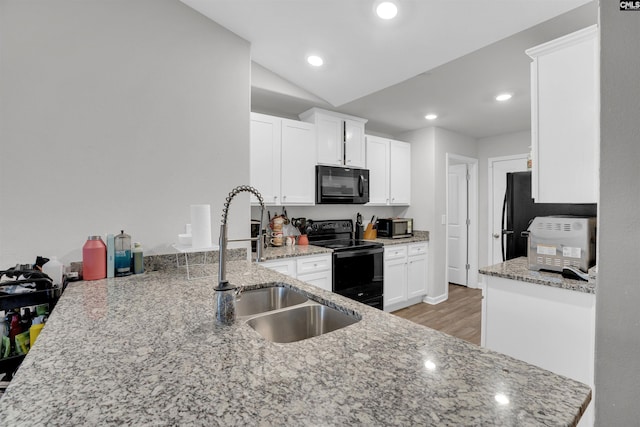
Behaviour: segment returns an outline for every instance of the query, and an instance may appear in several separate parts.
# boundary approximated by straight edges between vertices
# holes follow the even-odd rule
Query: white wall
[[[410,142],[412,146],[412,205],[407,211],[407,216],[414,217],[416,221],[416,229],[427,229],[430,233],[429,268],[429,279],[428,298],[436,300],[447,294],[448,285],[446,281],[446,226],[441,224],[441,216],[446,214],[446,154],[456,154],[472,158],[477,158],[476,139],[440,128],[426,128],[400,135],[398,139]]]
[[[2,0],[0,18],[0,103],[0,128],[2,155],[0,174],[0,267],[35,261],[35,255],[57,255],[67,262],[81,259],[81,248],[89,234],[117,233],[122,228],[145,246],[145,253],[167,253],[189,219],[189,204],[211,203],[214,240],[218,237],[219,213],[227,193],[235,186],[249,182],[250,44],[176,0],[111,0],[107,1],[45,0]],[[244,196],[232,206],[230,236],[248,235],[249,199]]]
[[[640,194],[638,187],[640,180],[640,87],[638,80],[640,73],[640,13],[636,11],[620,11],[618,2],[604,2],[600,1],[601,43],[601,93],[600,190],[598,243],[598,282],[596,292],[596,328],[595,405],[596,426],[623,426],[638,425],[640,410],[637,397],[640,390],[640,309],[640,282],[638,278],[638,264],[640,260]]]
[[[430,232],[430,249],[428,253],[428,287],[427,292],[428,296],[435,296],[439,290],[435,287],[434,270],[435,250],[432,242],[432,234],[436,225],[433,200],[435,196],[435,127],[429,127],[410,132],[401,135],[397,138],[411,143],[411,204],[405,215],[414,219],[414,228],[418,230],[426,230]]]
[[[479,224],[479,238],[478,242],[479,250],[479,267],[483,267],[491,264],[491,257],[487,250],[491,233],[488,225],[489,221],[488,214],[488,203],[489,197],[488,190],[488,158],[497,157],[528,153],[531,142],[531,132],[528,130],[524,131],[478,139],[478,145],[479,175],[479,195],[478,200]]]

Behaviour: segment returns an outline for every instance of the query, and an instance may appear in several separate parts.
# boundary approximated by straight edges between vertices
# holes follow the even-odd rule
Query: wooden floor
[[[414,322],[443,332],[476,344],[480,346],[481,330],[481,307],[482,295],[480,289],[472,289],[459,285],[449,284],[449,293],[448,300],[439,304],[433,305],[421,303],[393,312],[396,315]]]

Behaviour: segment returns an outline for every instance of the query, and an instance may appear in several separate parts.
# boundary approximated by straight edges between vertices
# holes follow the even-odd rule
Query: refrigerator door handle
[[[502,211],[501,228],[501,234],[502,232],[501,239],[501,250],[503,262],[507,261],[506,260],[505,245],[505,235],[507,232],[507,230],[505,230],[506,225],[505,223],[506,217],[505,215],[506,211],[507,195],[507,191],[505,191],[505,195],[503,201]]]

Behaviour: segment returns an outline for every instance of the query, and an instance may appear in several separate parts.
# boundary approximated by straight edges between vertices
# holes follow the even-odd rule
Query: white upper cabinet
[[[364,127],[367,120],[318,108],[313,108],[299,115],[301,120],[314,124],[316,128],[317,163],[325,165],[365,168],[365,148]]]
[[[317,132],[316,136],[317,152],[317,163],[327,165],[342,165],[344,156],[343,152],[342,133],[342,120],[338,117],[320,114],[315,117],[315,123]]]
[[[389,195],[389,140],[373,136],[366,136],[366,166],[369,171],[369,188],[370,199],[369,204],[374,205],[388,205],[390,200]]]
[[[411,167],[410,144],[405,142],[391,140],[379,137],[367,135],[366,140],[366,167],[370,172],[369,182],[370,186],[370,200],[369,205],[410,205],[410,189]]]
[[[364,123],[352,120],[344,120],[344,128],[345,166],[352,167],[364,168],[366,163],[365,154],[365,146]]]
[[[308,123],[292,120],[282,119],[281,168],[281,203],[288,205],[313,205],[315,201],[315,169],[316,159],[313,155],[316,144],[314,126]]]
[[[251,113],[250,136],[250,185],[258,190],[263,197],[265,203],[270,204],[274,204],[278,203],[280,195],[280,182],[281,122],[282,119],[261,114]],[[257,199],[252,195],[251,197],[252,203],[257,203]]]
[[[266,205],[313,205],[315,201],[315,129],[312,124],[255,113],[251,113],[250,152],[250,184],[261,192]],[[252,195],[252,204],[257,204],[257,199]]]
[[[410,144],[405,142],[391,140],[390,143],[390,159],[389,163],[390,173],[390,204],[395,205],[410,205],[411,183],[411,155]]]
[[[537,203],[594,203],[598,202],[599,170],[599,49],[598,27],[595,25],[525,51],[533,60],[531,67],[532,131],[532,194]]]

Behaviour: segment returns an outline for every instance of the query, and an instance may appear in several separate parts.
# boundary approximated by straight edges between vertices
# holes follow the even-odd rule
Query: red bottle
[[[100,236],[90,236],[83,247],[83,280],[96,280],[106,278],[106,246]]]

